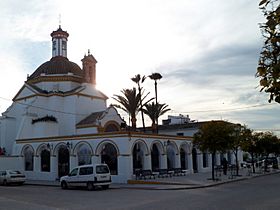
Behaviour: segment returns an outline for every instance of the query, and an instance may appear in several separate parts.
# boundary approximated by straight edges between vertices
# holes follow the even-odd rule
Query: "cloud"
[[[2,0],[0,4],[0,23],[1,27],[0,42],[0,51],[2,67],[7,74],[2,84],[9,92],[0,91],[0,95],[12,98],[26,78],[26,74],[31,74],[41,64],[51,58],[51,38],[49,34],[58,27],[58,15],[62,14],[62,29],[69,31],[68,58],[81,66],[81,59],[88,48],[98,61],[97,70],[97,87],[110,97],[114,94],[120,94],[120,90],[124,88],[130,88],[135,85],[129,79],[137,74],[148,75],[154,72],[159,72],[164,76],[159,82],[159,101],[170,105],[174,114],[190,112],[192,117],[199,120],[221,118],[220,113],[192,113],[190,111],[220,109],[266,103],[266,95],[258,92],[258,81],[254,76],[261,46],[261,36],[258,23],[263,21],[262,13],[258,10],[258,3],[250,0],[173,0],[145,0],[139,1],[121,0],[117,1],[111,0],[106,1],[90,0],[79,1],[33,0],[28,1],[14,0]],[[268,126],[280,125],[274,119],[277,109],[271,109],[263,106],[264,113],[259,113],[259,109],[222,113],[223,117],[261,127],[263,122]],[[154,95],[153,81],[147,79],[144,84],[146,90],[151,92],[150,96]],[[265,120],[253,120],[256,115]],[[108,104],[112,102],[110,98]]]

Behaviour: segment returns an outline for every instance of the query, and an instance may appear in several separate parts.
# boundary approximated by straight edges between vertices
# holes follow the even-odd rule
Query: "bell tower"
[[[90,83],[94,85],[96,85],[96,64],[97,62],[95,58],[91,55],[89,49],[88,51],[88,55],[85,55],[83,59],[81,60],[82,62],[84,73],[84,80],[86,83]]]
[[[59,25],[59,28],[55,31],[54,31],[50,34],[52,38],[52,57],[60,56],[68,58],[67,57],[67,43],[69,34],[61,29],[61,25]]]

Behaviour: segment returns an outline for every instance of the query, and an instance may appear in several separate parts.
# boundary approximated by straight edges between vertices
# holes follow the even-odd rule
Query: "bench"
[[[174,173],[175,172],[167,169],[160,169],[156,172],[158,173],[158,177],[160,178],[167,177],[171,177]]]
[[[151,178],[155,179],[155,174],[150,170],[135,170],[136,179],[147,179],[147,178],[151,179]]]
[[[184,170],[180,168],[173,168],[174,174],[176,176],[185,176],[186,174],[186,170]]]

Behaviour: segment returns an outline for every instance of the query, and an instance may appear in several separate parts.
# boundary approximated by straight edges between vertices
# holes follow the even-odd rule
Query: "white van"
[[[92,165],[85,165],[79,166],[75,168],[66,176],[61,177],[60,180],[60,184],[62,189],[66,189],[69,187],[71,187],[86,186],[88,190],[93,190],[96,186],[100,186],[104,189],[108,189],[110,184],[111,184],[111,176],[110,171],[107,165],[105,164],[94,164]]]

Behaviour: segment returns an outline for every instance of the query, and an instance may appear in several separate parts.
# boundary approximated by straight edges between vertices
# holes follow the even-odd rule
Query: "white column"
[[[51,169],[50,167],[51,172],[53,175],[53,176],[55,179],[58,178],[58,166],[57,157],[55,156],[51,156],[50,159],[50,165]]]
[[[100,156],[95,156],[94,154],[91,158],[92,164],[97,164],[101,163],[101,159]]]
[[[116,178],[117,180],[115,181],[122,183],[127,183],[127,180],[132,179],[133,174],[133,170],[132,157],[131,155],[119,155],[118,158],[118,176]]]
[[[220,153],[216,153],[216,165],[221,165],[220,157]]]
[[[203,167],[203,161],[202,154],[204,153],[198,152],[197,155],[197,164],[198,172],[201,172]]]
[[[193,162],[192,157],[193,159],[192,154],[193,153],[189,153],[190,154],[187,154],[188,168],[189,172],[192,173],[193,173]]]
[[[34,162],[34,172],[40,172],[40,156],[34,156],[34,160],[33,158]]]
[[[72,155],[70,155],[70,162],[69,171],[70,171],[75,167],[79,164],[77,164],[76,156]]]
[[[160,169],[167,169],[167,155],[165,154],[161,154],[160,157]]]
[[[152,169],[151,160],[151,156],[149,153],[148,155],[144,155],[144,168],[142,169],[147,170],[151,170]]]
[[[175,154],[174,158],[175,156],[175,168],[181,168],[180,154],[179,152],[179,154]]]

